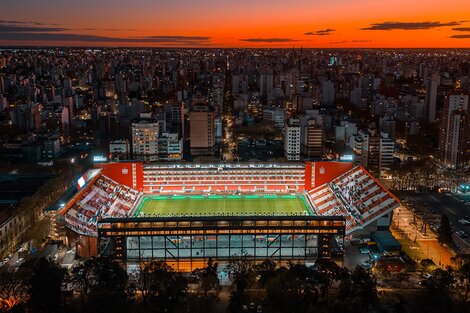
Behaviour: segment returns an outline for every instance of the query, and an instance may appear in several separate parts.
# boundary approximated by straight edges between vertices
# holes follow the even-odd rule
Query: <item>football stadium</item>
[[[79,254],[85,257],[107,255],[116,259],[132,263],[152,259],[163,259],[179,270],[190,270],[202,266],[210,257],[222,261],[235,256],[243,256],[259,260],[271,258],[281,261],[308,261],[323,257],[330,257],[344,239],[388,228],[392,211],[399,205],[396,198],[362,167],[343,162],[269,163],[198,164],[192,163],[166,164],[124,162],[96,164],[94,169],[87,171],[78,181],[76,193],[60,211],[69,230],[69,235],[77,245]]]

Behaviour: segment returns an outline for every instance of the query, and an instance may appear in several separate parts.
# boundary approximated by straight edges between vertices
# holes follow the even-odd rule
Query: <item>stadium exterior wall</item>
[[[312,166],[313,178],[311,179],[312,183],[312,187],[306,190],[309,190],[322,185],[329,182],[333,180],[339,176],[353,168],[353,163],[349,162],[314,162]]]
[[[102,174],[108,177],[121,184],[142,192],[144,176],[142,163],[138,162],[124,162],[122,163],[96,163],[95,166],[97,168],[102,168]]]

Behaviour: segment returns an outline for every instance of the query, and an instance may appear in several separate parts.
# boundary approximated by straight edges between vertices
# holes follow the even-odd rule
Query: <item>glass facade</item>
[[[219,260],[227,260],[231,257],[244,256],[260,261],[269,258],[282,261],[295,260],[299,261],[330,256],[332,239],[336,236],[344,236],[345,230],[345,221],[343,217],[297,216],[255,216],[245,217],[235,216],[230,218],[224,217],[180,217],[156,218],[108,218],[98,221],[98,240],[99,254],[109,256],[123,261],[138,262],[153,259],[165,260],[175,268],[185,271],[204,266],[208,258]]]
[[[160,259],[175,261],[182,259],[206,259],[210,257],[217,259],[226,259],[236,256],[244,256],[256,258],[295,259],[317,258],[318,254],[318,235],[292,234],[288,235],[274,234],[266,235],[244,234],[242,235],[181,236],[130,236],[126,238],[126,258],[129,260],[137,260]]]

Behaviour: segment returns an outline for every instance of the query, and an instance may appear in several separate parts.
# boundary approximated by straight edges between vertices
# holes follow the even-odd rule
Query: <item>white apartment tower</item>
[[[141,119],[134,120],[131,125],[131,130],[133,154],[135,159],[147,161],[156,161],[158,158],[158,145],[159,129],[159,125],[158,121],[152,118],[139,118]]]
[[[300,160],[300,149],[301,145],[300,138],[301,128],[299,119],[291,118],[285,126],[284,131],[284,150],[285,158],[289,161],[296,161]]]

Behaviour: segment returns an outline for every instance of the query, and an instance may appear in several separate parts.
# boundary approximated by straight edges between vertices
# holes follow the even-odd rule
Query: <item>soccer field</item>
[[[311,214],[303,196],[285,195],[281,196],[273,195],[261,196],[253,195],[237,196],[239,195],[220,196],[216,195],[210,196],[182,196],[144,196],[135,214],[136,217],[152,217],[197,216],[246,216],[265,215],[272,216],[307,215]]]

